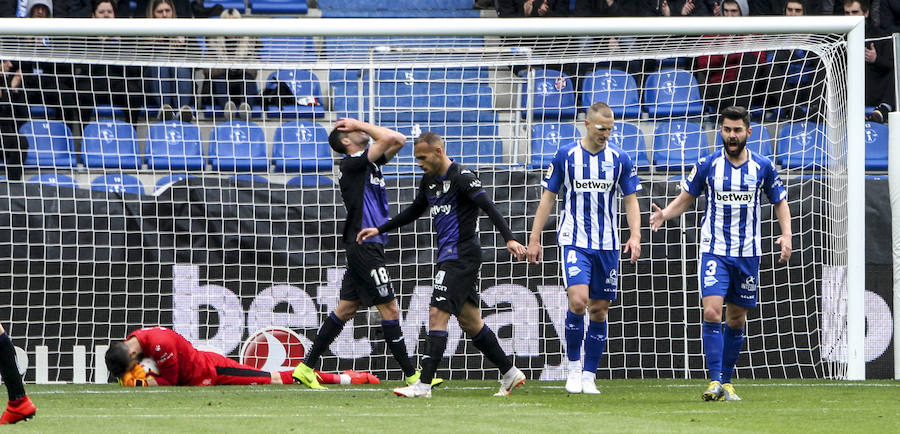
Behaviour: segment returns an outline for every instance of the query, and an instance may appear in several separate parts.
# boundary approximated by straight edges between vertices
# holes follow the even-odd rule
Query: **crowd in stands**
[[[0,91],[0,121],[0,135],[9,178],[21,178],[19,166],[26,143],[14,134],[25,120],[38,116],[63,120],[75,130],[101,114],[101,109],[109,109],[120,119],[133,123],[139,119],[178,120],[189,123],[201,117],[201,110],[223,111],[227,118],[249,120],[252,114],[268,106],[280,107],[296,97],[284,82],[260,91],[256,81],[258,71],[239,68],[192,68],[184,66],[130,66],[95,64],[71,64],[37,61],[4,61]],[[840,14],[866,16],[866,103],[871,121],[883,122],[895,104],[893,80],[893,53],[891,40],[882,38],[900,27],[900,0],[813,0],[495,0],[494,5],[480,1],[475,4],[495,9],[500,17],[722,16]],[[691,72],[700,85],[701,95],[714,113],[730,105],[777,108],[778,120],[799,120],[821,111],[814,96],[823,92],[822,65],[815,53],[797,49],[789,50],[742,52],[675,60],[675,67]],[[111,0],[0,0],[0,16],[23,15],[28,18],[89,17],[100,19],[143,17],[158,19],[213,16],[228,19],[242,18],[239,11],[201,0],[139,0],[135,2]],[[637,61],[628,63],[550,65],[572,78],[574,88],[581,90],[583,79],[596,69],[621,69],[637,79],[639,87],[649,73],[672,65],[654,61]],[[256,58],[261,48],[258,38],[224,36],[205,39],[206,54],[239,65]],[[157,37],[151,40],[160,59],[199,42],[197,38]],[[122,48],[118,37],[97,38],[97,51],[121,52]],[[46,38],[33,38],[28,42],[39,48],[51,42]],[[712,42],[741,36],[708,35]],[[611,38],[610,43],[627,46],[628,40]],[[8,125],[10,117],[20,120],[14,125]],[[800,101],[813,102],[804,106]]]

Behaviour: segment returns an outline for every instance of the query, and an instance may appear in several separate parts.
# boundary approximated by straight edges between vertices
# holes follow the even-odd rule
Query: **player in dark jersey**
[[[506,222],[494,205],[474,173],[453,162],[446,154],[442,138],[435,133],[425,132],[416,139],[414,151],[418,164],[424,173],[417,195],[412,204],[386,223],[363,229],[356,240],[362,244],[371,239],[376,239],[391,230],[412,222],[430,210],[436,235],[437,253],[437,270],[434,280],[429,319],[428,354],[423,355],[420,381],[393,391],[396,395],[410,397],[431,397],[430,383],[447,345],[447,327],[450,316],[455,314],[461,328],[472,338],[474,345],[501,371],[500,389],[495,396],[506,396],[525,381],[525,375],[508,360],[493,331],[482,321],[478,285],[481,262],[481,248],[477,233],[478,210],[484,210],[505,239],[508,251],[521,260],[527,250],[513,236]]]
[[[175,331],[162,327],[135,329],[125,340],[112,343],[106,353],[105,360],[109,372],[118,379],[123,386],[202,386],[225,385],[283,384],[293,384],[291,371],[271,372],[255,369],[214,352],[198,350],[185,338]],[[333,384],[343,384],[379,383],[378,379],[368,373],[351,371],[343,374],[346,378],[338,374],[316,372],[322,382]],[[155,362],[159,372],[147,372],[139,363],[145,358],[150,358]]]
[[[356,235],[362,227],[379,226],[388,220],[388,200],[381,168],[391,160],[404,145],[407,138],[401,133],[349,118],[343,118],[338,121],[329,137],[329,144],[334,151],[345,156],[340,163],[340,188],[347,214],[343,234],[344,245],[347,256],[347,269],[344,275],[337,308],[329,314],[319,329],[312,347],[303,362],[294,370],[294,378],[311,388],[323,388],[316,380],[313,370],[319,359],[342,330],[346,322],[355,315],[360,306],[376,306],[382,318],[381,324],[386,344],[403,371],[407,383],[412,384],[420,377],[408,356],[399,320],[400,315],[391,281],[385,267],[384,246],[387,241],[387,235],[380,235],[361,243],[356,242]]]
[[[0,417],[0,424],[13,424],[23,420],[31,419],[36,414],[36,407],[26,393],[24,388],[24,384],[17,365],[16,355],[16,351],[9,336],[2,326],[0,326],[0,374],[6,386],[9,398],[7,406],[5,410]]]

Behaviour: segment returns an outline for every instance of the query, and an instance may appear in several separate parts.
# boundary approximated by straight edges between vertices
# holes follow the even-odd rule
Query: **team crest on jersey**
[[[569,277],[573,277],[577,275],[582,271],[579,267],[575,266],[571,266],[569,267],[568,268],[568,273]]]
[[[752,174],[748,174],[744,176],[744,180],[746,184],[753,185],[757,184],[757,179],[756,175]]]
[[[614,165],[613,162],[607,161],[602,161],[601,164],[601,169],[604,171],[610,171],[614,169]]]
[[[444,180],[443,183],[442,187],[443,193],[447,193],[449,190],[451,185],[451,181],[449,180]]]

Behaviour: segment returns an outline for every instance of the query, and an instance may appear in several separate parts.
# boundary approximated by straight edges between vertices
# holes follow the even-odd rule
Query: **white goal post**
[[[827,201],[834,194],[840,204],[846,204],[846,209],[830,210],[837,214],[829,217],[824,227],[819,227],[828,249],[834,252],[835,263],[821,266],[830,270],[817,277],[806,277],[818,290],[819,294],[805,294],[799,298],[812,297],[812,305],[826,304],[793,317],[793,307],[788,306],[791,319],[808,324],[813,333],[828,334],[821,329],[829,327],[831,335],[822,337],[809,349],[813,374],[794,374],[803,371],[804,365],[794,370],[800,362],[792,361],[774,362],[775,367],[763,374],[747,369],[753,376],[804,375],[852,380],[865,380],[865,311],[864,307],[865,279],[865,158],[863,86],[864,19],[860,17],[744,17],[740,18],[623,18],[607,19],[593,18],[499,19],[269,19],[215,20],[166,20],[163,25],[159,20],[141,19],[88,20],[80,19],[0,19],[0,59],[33,59],[35,55],[20,47],[18,36],[65,38],[75,42],[55,54],[75,63],[106,62],[127,65],[148,65],[153,47],[135,46],[136,52],[120,52],[117,58],[93,50],[90,41],[99,36],[112,36],[128,38],[172,36],[201,37],[228,36],[275,37],[316,37],[316,50],[321,53],[324,37],[389,37],[398,36],[421,37],[484,37],[533,39],[558,38],[565,49],[577,54],[579,38],[610,36],[633,37],[639,42],[646,42],[648,48],[633,48],[635,53],[619,53],[630,59],[662,59],[683,53],[687,57],[697,56],[700,50],[689,45],[703,35],[749,35],[751,40],[737,44],[738,51],[749,51],[753,43],[759,43],[762,49],[789,49],[798,44],[811,47],[821,41],[806,41],[802,35],[835,35],[827,55],[839,59],[840,66],[828,66],[824,85],[828,96],[819,119],[828,126],[826,152],[832,159],[826,174],[800,169],[789,174],[799,185],[806,182],[824,183],[822,201]],[[250,332],[251,326],[285,326],[313,336],[327,307],[333,308],[331,297],[336,298],[334,283],[342,271],[328,270],[328,277],[313,277],[311,282],[295,281],[310,276],[303,270],[286,271],[289,281],[271,278],[276,260],[252,274],[249,278],[261,284],[262,290],[249,296],[256,298],[251,302],[240,300],[220,285],[199,283],[206,275],[163,253],[151,263],[144,264],[145,273],[175,287],[172,292],[187,288],[207,288],[205,301],[181,298],[157,288],[147,294],[129,289],[119,291],[111,286],[125,284],[114,276],[104,274],[103,267],[116,261],[78,264],[95,268],[101,280],[109,284],[110,288],[95,288],[88,297],[106,298],[102,293],[109,292],[109,305],[104,305],[105,311],[113,312],[104,317],[91,314],[85,319],[80,314],[74,324],[60,321],[58,334],[53,336],[32,336],[29,332],[26,352],[36,354],[35,378],[44,380],[84,378],[85,361],[84,344],[90,354],[116,336],[111,330],[121,331],[125,325],[155,326],[168,321],[184,320],[183,324],[192,324],[194,335],[186,331],[181,332],[199,344],[206,343],[214,347],[227,339],[229,352]],[[508,76],[503,83],[507,89],[503,97],[509,100],[508,116],[498,130],[502,138],[502,157],[485,166],[501,175],[486,175],[503,181],[485,183],[494,187],[494,200],[509,209],[516,200],[508,191],[521,189],[528,198],[537,186],[532,184],[539,169],[528,168],[527,161],[519,157],[529,154],[528,141],[531,137],[531,97],[517,92],[521,85],[529,86],[535,78],[534,65],[563,63],[559,55],[549,55],[543,61],[534,54],[550,53],[554,46],[537,44],[538,50],[481,50],[485,65],[499,70],[505,67]],[[551,292],[548,288],[557,287],[558,263],[542,267],[542,277],[528,276],[531,272],[498,253],[489,251],[494,262],[483,270],[494,285],[484,295],[484,302],[491,307],[492,320],[485,322],[498,325],[498,331],[509,328],[512,313],[504,310],[509,306],[531,314],[540,322],[533,332],[516,333],[505,330],[498,334],[508,352],[515,356],[517,348],[530,355],[546,350],[544,340],[538,345],[520,341],[550,334],[555,319],[563,311],[555,312],[561,303],[550,303],[550,299],[561,294]],[[625,377],[676,377],[698,378],[702,363],[695,351],[688,351],[698,345],[699,339],[686,329],[699,327],[690,311],[700,305],[684,298],[683,315],[671,315],[684,331],[677,331],[658,341],[641,331],[637,332],[642,339],[638,349],[631,348],[632,343],[623,339],[614,345],[615,357],[606,370],[622,369],[622,365],[636,364],[644,368],[641,358],[658,347],[669,357],[671,370],[638,369],[638,374],[628,373]],[[370,50],[336,57],[316,56],[296,62],[287,57],[249,62],[252,66],[264,69],[296,67],[325,70],[340,69],[370,70],[374,74],[375,69],[428,68],[428,62],[435,62],[441,68],[452,69],[454,60],[472,61],[465,57],[466,50],[441,56],[418,56],[417,51],[398,51],[395,58],[377,61]],[[342,229],[341,206],[339,199],[334,203],[320,203],[318,199],[298,204],[291,201],[294,196],[303,200],[305,193],[282,187],[270,187],[270,204],[280,204],[287,208],[297,207],[296,215],[304,218],[298,223],[273,211],[260,218],[252,211],[240,210],[251,214],[236,214],[235,220],[259,218],[268,225],[265,231],[271,236],[273,246],[281,241],[275,228],[294,224],[311,225],[320,224],[338,235]],[[404,330],[412,356],[421,345],[411,344],[421,333],[422,316],[428,310],[422,302],[420,287],[428,285],[430,276],[427,271],[411,271],[404,269],[394,278],[405,283],[406,293],[400,290],[401,310],[410,309],[402,316],[405,320]],[[347,358],[330,355],[323,360],[327,368],[352,368],[376,370],[396,376],[397,370],[383,353],[366,367],[353,364],[351,354],[362,354],[369,350],[367,339],[375,326],[360,325],[355,328],[348,322],[349,336],[342,336],[335,345],[339,347],[334,353],[347,354]],[[421,241],[415,236],[430,235],[430,226],[419,224],[401,230],[394,238],[402,240],[399,245],[389,245],[388,259],[408,250],[421,250],[420,259],[431,247],[430,242]],[[673,269],[672,278],[679,277],[682,283],[695,278],[696,272],[686,254],[682,252],[679,264],[668,264],[664,257],[643,268],[635,268],[629,277],[634,283],[643,278],[642,273]],[[29,282],[11,284],[18,290],[24,287],[29,293],[28,300],[41,299],[36,294],[45,289],[37,282],[42,279],[52,281],[72,276],[55,274],[51,271],[35,275],[21,275],[3,268],[0,272],[0,280],[12,282],[20,278]],[[27,327],[17,326],[15,319],[23,319],[14,312],[29,309],[28,302],[6,302],[14,297],[0,299],[0,322],[11,331],[13,342],[20,345]],[[481,358],[474,361],[474,353],[466,353],[464,338],[459,345],[463,349],[441,368],[472,370],[461,378],[489,378]],[[178,317],[178,312],[153,313],[145,310],[146,303],[138,297],[162,298],[170,296],[175,300],[169,304],[190,303],[212,312],[194,310],[191,317]],[[185,51],[166,58],[165,62],[176,63],[180,62],[201,68],[246,66],[224,64],[218,59],[204,58],[202,52]],[[229,193],[241,186],[222,187],[221,195],[212,197],[206,184],[193,184],[205,192],[199,198],[186,190],[171,193],[186,195],[185,204],[197,200],[220,206],[235,200]],[[376,83],[371,80],[353,90],[361,97],[357,111],[371,120],[379,121],[374,114]],[[390,189],[392,215],[409,201],[400,203],[415,187],[416,178],[401,176]],[[298,254],[314,254],[320,259],[326,257],[335,264],[342,264],[340,244],[333,239]],[[559,354],[559,344],[554,342],[554,367],[544,360],[532,370],[543,378],[558,379],[558,372],[554,370],[564,355]],[[318,298],[314,303],[307,294],[288,302],[291,308],[280,312],[280,306],[296,291],[287,284],[313,284]],[[223,282],[248,276],[243,269],[236,275],[230,273],[228,261],[206,265],[215,270],[216,281]],[[683,36],[692,38],[678,47],[681,51],[667,51],[665,45],[653,46],[653,36]],[[0,189],[0,202],[13,202],[31,194],[27,188],[15,187],[11,185],[5,190]],[[635,293],[620,296],[613,306],[630,303],[627,308],[639,312],[644,295],[638,289]],[[513,227],[519,240],[525,242],[526,234],[522,227],[530,227],[529,214],[523,212],[509,217],[520,224]],[[156,212],[168,212],[173,221],[178,219],[173,210],[179,206],[177,199],[170,198],[170,202],[153,202]],[[310,247],[310,238],[301,235],[297,245],[291,238],[283,248],[285,255],[298,253],[293,249]],[[163,237],[163,228],[139,229],[143,247],[155,236]],[[96,339],[68,332],[66,326],[82,329],[102,329]],[[502,273],[521,273],[538,288],[511,283],[517,276],[501,276]],[[659,189],[666,191],[669,179],[655,171],[650,175]],[[0,223],[0,232],[16,233],[15,218],[11,217]],[[751,364],[768,364],[765,344],[758,354],[750,356]],[[145,270],[162,264],[172,270],[172,276],[159,276]],[[482,243],[486,251],[499,248],[492,232],[489,237],[482,235]],[[304,302],[319,316],[300,318],[299,309]],[[214,331],[206,330],[207,325],[196,323],[216,315],[217,323]],[[257,247],[240,242],[234,249],[248,248],[253,258],[257,258]],[[756,339],[765,341],[768,328],[761,327],[753,332]],[[526,67],[526,73],[516,79],[513,67],[504,62]],[[318,187],[317,192],[339,196],[339,190],[331,187]],[[704,133],[715,141],[715,130],[708,127],[710,118],[707,114]],[[683,233],[693,228],[683,227],[677,241],[684,244],[692,240]],[[593,62],[604,60],[603,54],[585,55],[583,60]],[[276,247],[261,247],[262,252],[278,258]],[[214,231],[213,235],[224,237],[231,221],[221,223],[222,234]],[[403,132],[409,136],[422,131],[416,124]],[[728,47],[712,45],[709,53],[721,53]],[[51,292],[64,294],[74,288],[54,287]],[[774,326],[779,338],[790,341],[791,336],[781,336],[781,324]],[[654,198],[660,205],[671,198],[664,194]],[[622,327],[610,327],[611,342]],[[629,320],[635,328],[640,328],[640,316]],[[64,336],[72,341],[63,348],[59,342]],[[213,171],[204,169],[198,174],[219,176]],[[127,308],[133,304],[142,311],[139,315]],[[130,200],[118,200],[126,208],[132,206]],[[102,357],[93,356],[94,366],[102,362]],[[521,108],[528,108],[529,116],[520,116]],[[655,243],[652,248],[665,249],[665,243]],[[826,318],[819,310],[834,309]],[[135,201],[140,206],[147,208],[149,201]],[[771,286],[777,299],[779,292],[776,283]],[[577,124],[581,118],[573,118],[568,124]],[[12,244],[16,238],[10,234],[7,244]],[[677,289],[681,282],[662,290]],[[773,277],[777,274],[773,268],[766,271]],[[3,211],[14,213],[13,204]],[[429,266],[429,262],[423,259],[418,265]],[[500,98],[499,91],[494,90],[493,98]],[[86,200],[90,197],[76,195],[76,199]],[[491,227],[483,224],[481,230],[486,232]],[[482,122],[480,117],[474,123],[477,128]],[[784,313],[778,307],[769,312]],[[47,363],[54,374],[47,375]],[[224,307],[235,307],[236,312],[228,311]],[[397,109],[396,117],[407,111]],[[808,247],[795,245],[795,251]],[[102,373],[106,370],[98,367],[95,372]],[[363,72],[357,79],[363,84]],[[64,303],[55,307],[66,310]],[[57,197],[61,199],[64,195],[61,189]],[[51,348],[48,363],[47,346]],[[28,316],[27,321],[40,321]],[[827,233],[832,229],[843,233]],[[413,308],[422,311],[413,315]],[[228,322],[240,322],[240,327]],[[608,377],[619,377],[612,372]],[[206,335],[200,336],[201,327]],[[67,355],[54,356],[54,352]],[[527,297],[519,298],[524,291]],[[683,283],[686,292],[689,285]]]

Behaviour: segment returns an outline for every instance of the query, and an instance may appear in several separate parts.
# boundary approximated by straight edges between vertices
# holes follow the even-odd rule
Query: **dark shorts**
[[[370,242],[365,242],[361,244],[353,243],[346,243],[345,248],[347,259],[347,270],[344,275],[340,295],[340,300],[357,301],[364,307],[379,305],[395,299],[393,287],[385,266],[384,249],[382,244]]]
[[[480,306],[479,289],[479,283],[481,263],[461,260],[448,260],[438,264],[433,283],[433,290],[430,305],[457,316],[459,315],[464,304],[468,301],[478,307]]]

